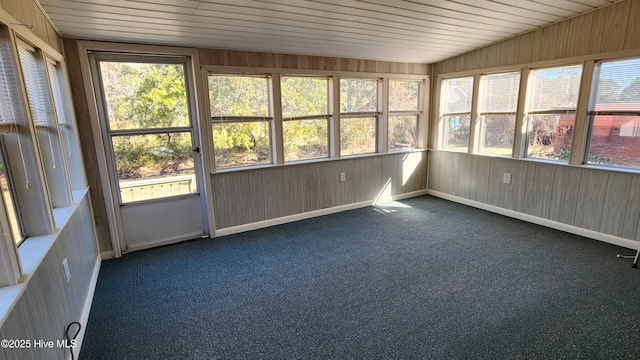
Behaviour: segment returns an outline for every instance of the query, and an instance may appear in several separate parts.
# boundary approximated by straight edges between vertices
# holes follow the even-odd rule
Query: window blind
[[[19,46],[19,55],[28,96],[29,102],[32,112],[33,121],[36,126],[46,126],[52,123],[51,119],[52,111],[46,96],[46,92],[48,89],[43,80],[44,74],[38,68],[38,64],[34,53],[28,48],[24,46]]]
[[[68,156],[72,156],[72,142],[70,132],[72,131],[71,128],[70,118],[71,114],[66,97],[66,93],[64,83],[64,77],[62,71],[56,63],[48,61],[47,64],[51,88],[56,110],[57,118],[59,124],[66,143],[66,152]]]
[[[577,105],[582,69],[582,65],[572,66],[543,69],[534,71],[533,80],[529,101],[528,111],[561,110],[565,110],[574,111]]]
[[[26,114],[24,110],[21,85],[19,81],[12,43],[4,31],[0,37],[0,129],[2,134],[17,132],[18,125],[22,125],[26,118]],[[26,187],[31,189],[31,184],[29,180],[29,176],[26,165],[20,134],[16,134],[17,142],[25,178]]]
[[[517,109],[517,105],[520,79],[520,72],[512,72],[510,73],[487,75],[483,77],[483,82],[481,110],[482,113],[515,113]]]
[[[57,129],[50,98],[49,86],[45,80],[46,74],[44,68],[39,66],[41,63],[35,57],[34,51],[27,45],[19,43],[18,50],[26,88],[34,125],[38,128],[42,128],[47,131],[48,142],[53,162],[49,165],[56,170],[58,160],[55,155],[53,144],[54,138],[51,129]]]
[[[625,112],[640,113],[640,59],[634,59],[630,60],[626,60],[602,62],[597,64],[594,73],[591,90],[589,110],[591,114],[618,112]]]
[[[471,111],[473,91],[473,85],[474,77],[466,77],[464,78],[450,79],[445,81],[445,90],[442,114],[461,113],[470,113]]]

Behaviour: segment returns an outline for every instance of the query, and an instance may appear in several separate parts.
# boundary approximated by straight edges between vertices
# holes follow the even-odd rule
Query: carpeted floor
[[[196,240],[134,253],[102,264],[80,359],[446,359],[636,359],[640,357],[640,271],[631,268],[631,260],[616,259],[616,253],[632,251],[431,197],[427,196],[340,213],[216,239]]]

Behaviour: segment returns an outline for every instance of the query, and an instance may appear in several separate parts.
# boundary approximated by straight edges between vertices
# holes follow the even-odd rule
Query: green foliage
[[[621,91],[619,96],[619,100],[623,102],[640,102],[640,77],[635,78],[626,88]]]
[[[114,130],[189,126],[189,122],[185,84],[183,65],[110,62],[101,62],[100,66],[110,128]],[[168,132],[164,134],[153,135],[117,136],[112,138],[118,175],[122,179],[159,176],[193,171],[193,162],[191,156],[191,139],[189,133],[180,133]]]

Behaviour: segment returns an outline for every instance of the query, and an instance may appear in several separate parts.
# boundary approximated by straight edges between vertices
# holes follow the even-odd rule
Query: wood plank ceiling
[[[73,38],[239,50],[326,56],[405,62],[432,63],[568,18],[614,3],[619,0],[175,0],[39,0],[43,7],[63,36]]]

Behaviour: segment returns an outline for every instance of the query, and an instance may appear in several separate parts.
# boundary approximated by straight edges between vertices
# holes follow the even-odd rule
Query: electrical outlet
[[[71,277],[70,269],[69,267],[67,258],[65,258],[62,264],[65,274],[67,284],[68,282],[69,284]]]
[[[346,174],[344,173],[340,173],[340,181],[342,182],[346,181]]]
[[[511,184],[511,179],[512,175],[509,173],[504,173],[503,182],[505,184]]]

